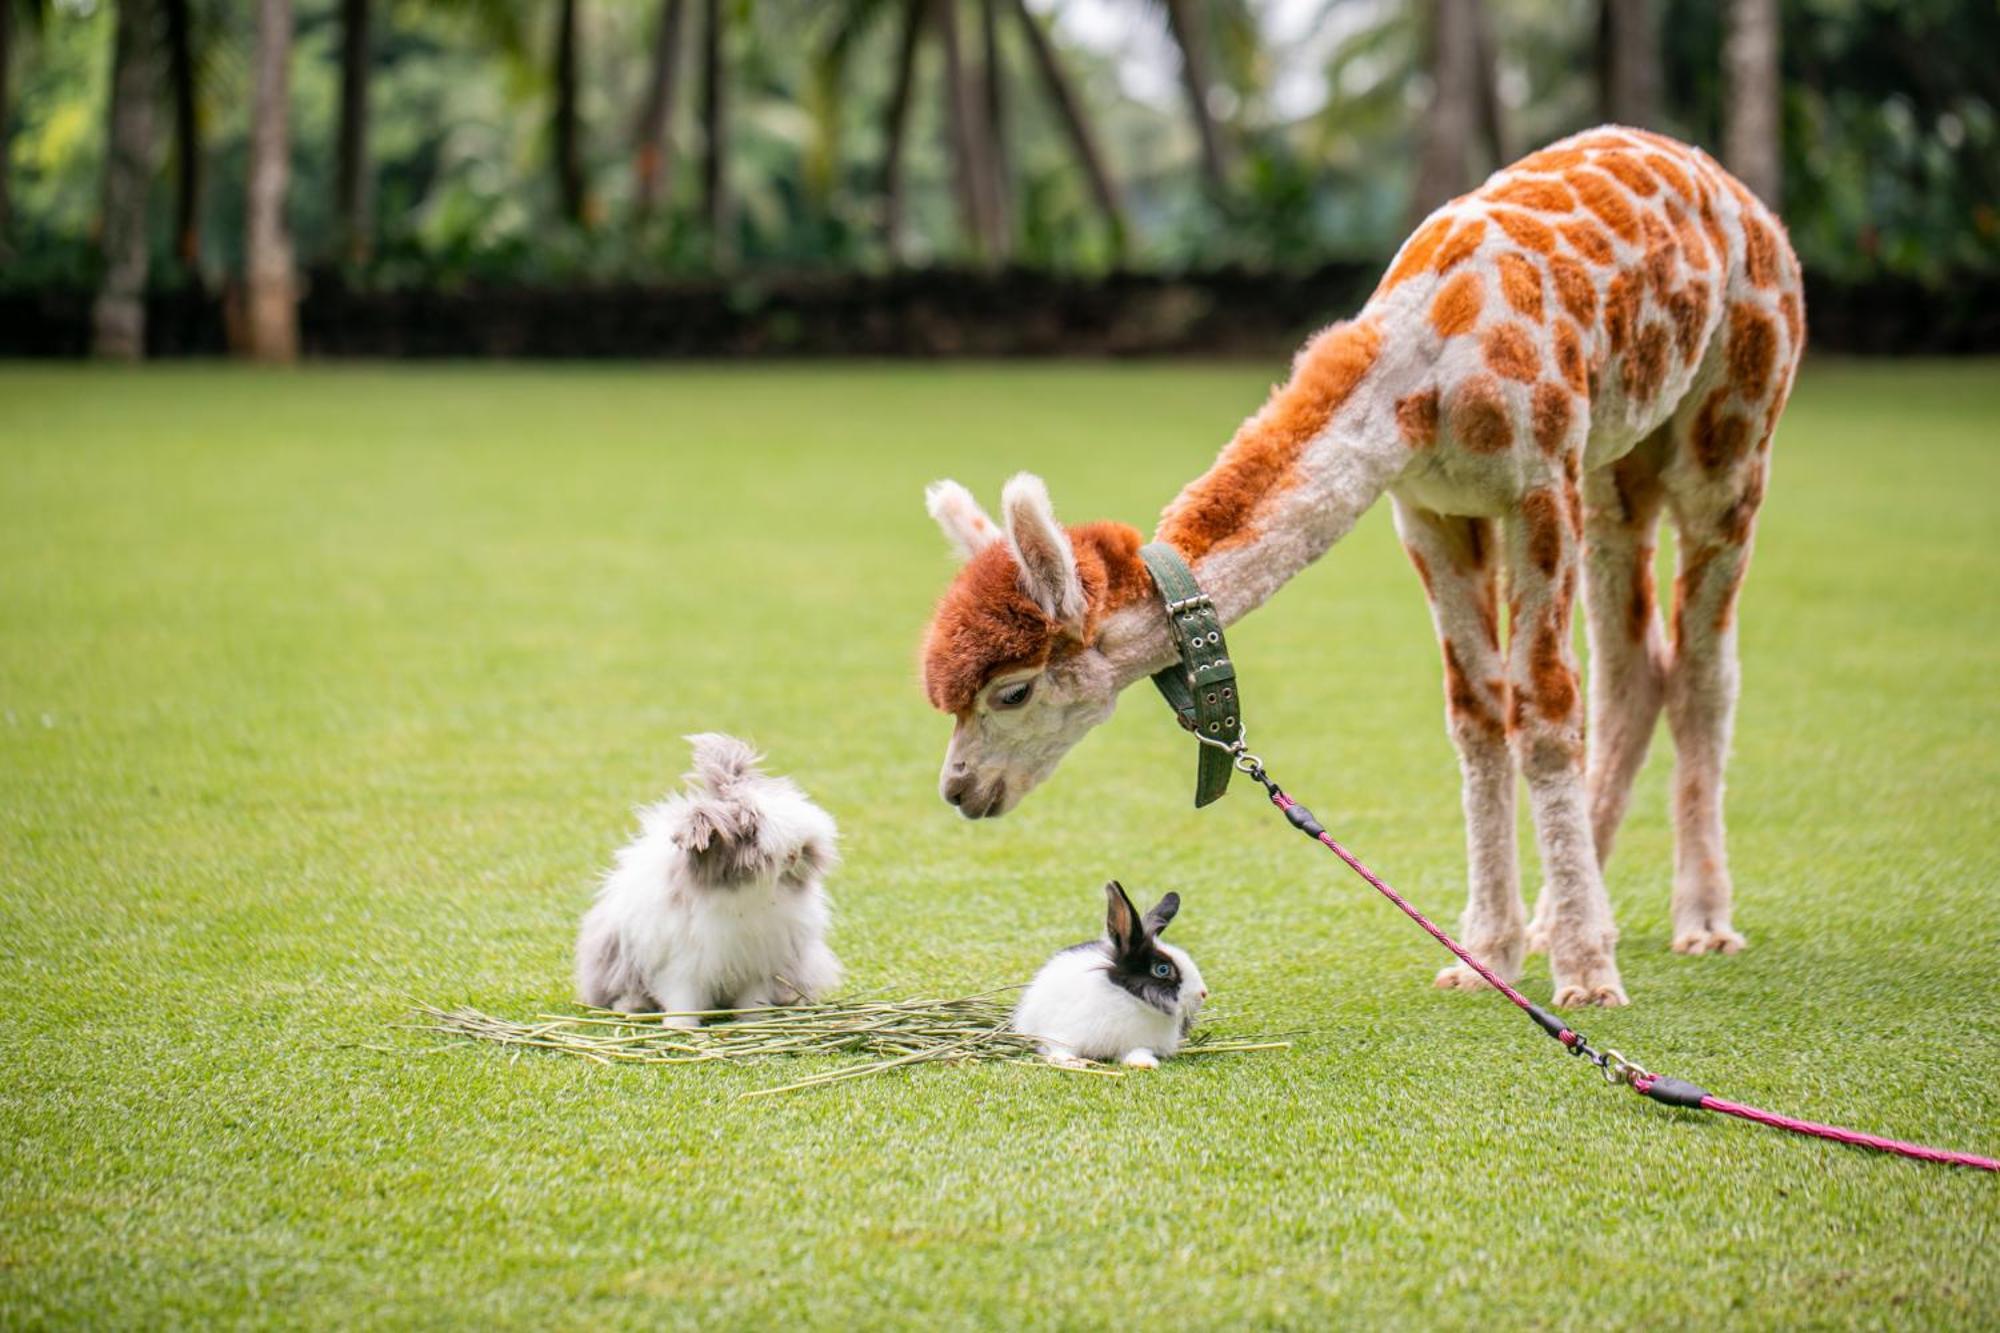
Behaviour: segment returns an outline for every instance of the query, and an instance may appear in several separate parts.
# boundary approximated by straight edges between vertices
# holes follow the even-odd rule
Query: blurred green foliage
[[[632,126],[644,89],[657,7],[632,0],[583,0],[583,112],[590,226],[560,221],[549,158],[554,7],[513,0],[379,0],[371,84],[375,247],[361,280],[394,285],[450,285],[474,281],[650,281],[704,272],[710,251],[697,209],[695,79],[687,41],[666,205],[645,225],[634,222]],[[1055,34],[1135,224],[1126,263],[1164,269],[1223,264],[1304,269],[1333,258],[1385,255],[1401,237],[1409,168],[1425,96],[1423,6],[1326,0],[1309,30],[1322,32],[1324,99],[1302,114],[1273,94],[1281,60],[1247,0],[1205,8],[1221,90],[1212,101],[1239,151],[1236,177],[1222,195],[1201,188],[1193,132],[1178,103],[1128,96],[1113,58]],[[1807,266],[1850,281],[1886,274],[1942,283],[1950,274],[2000,271],[2000,6],[1936,0],[1789,0],[1784,6],[1785,215]],[[900,6],[878,0],[726,0],[732,250],[745,268],[877,270],[891,265],[882,225],[882,166]],[[39,21],[17,21],[8,160],[15,212],[7,286],[89,282],[93,271],[112,27],[111,0],[0,0]],[[1093,272],[1114,262],[1108,237],[1015,27],[1001,25],[1016,263]],[[1595,0],[1491,0],[1509,151],[1521,151],[1595,121]],[[248,93],[249,12],[233,0],[192,0],[204,173],[202,279],[213,285],[240,265]],[[300,0],[293,72],[293,228],[307,263],[331,262],[339,39],[338,0]],[[950,263],[969,258],[954,205],[944,122],[943,63],[933,41],[921,49],[906,154],[905,263]],[[1664,0],[1661,54],[1666,101],[1661,129],[1713,146],[1719,141],[1721,0]],[[169,262],[171,149],[164,112],[155,222],[160,281],[185,280]],[[1165,36],[1159,5],[1129,0],[1131,25]]]

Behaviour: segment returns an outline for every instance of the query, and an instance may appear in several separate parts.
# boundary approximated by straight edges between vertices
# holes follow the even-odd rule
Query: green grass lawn
[[[1434,992],[1440,950],[1247,793],[1192,816],[1192,753],[1145,687],[1012,817],[964,824],[934,792],[948,722],[928,712],[915,682],[919,631],[952,566],[919,500],[926,480],[956,475],[990,502],[1015,468],[1042,471],[1066,517],[1149,521],[1256,403],[1277,365],[428,368],[0,370],[0,1324],[254,1323],[1260,1325],[1924,1324],[1990,1327],[2000,1295],[1997,1181],[1662,1108],[1602,1085],[1493,997]],[[1745,691],[1729,800],[1743,954],[1690,960],[1668,952],[1667,748],[1657,744],[1610,872],[1631,1009],[1585,1017],[1591,1037],[1746,1102],[1952,1146],[2000,1152],[1996,794],[2000,792],[2000,457],[1994,364],[1812,365],[1786,422],[1743,614]],[[1018,979],[1097,922],[1104,878],[1185,897],[1175,935],[1207,973],[1219,1027],[1304,1030],[1292,1051],[1191,1060],[1118,1081],[1012,1066],[936,1068],[744,1103],[788,1070],[610,1068],[430,1043],[392,1028],[418,999],[523,1016],[567,1001],[571,935],[601,867],[684,765],[683,733],[708,727],[749,734],[838,816],[846,835],[835,942],[858,987],[954,993]],[[1289,786],[1424,910],[1455,920],[1464,882],[1455,762],[1442,728],[1438,659],[1416,582],[1381,512],[1234,636],[1259,749]]]

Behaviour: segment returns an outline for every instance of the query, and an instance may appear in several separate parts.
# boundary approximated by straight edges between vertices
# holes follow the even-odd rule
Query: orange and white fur
[[[1800,271],[1777,218],[1703,152],[1647,132],[1607,126],[1537,152],[1440,209],[1409,238],[1362,312],[1309,341],[1288,380],[1165,510],[1156,535],[1187,559],[1227,622],[1247,614],[1342,537],[1384,495],[1430,602],[1442,652],[1448,728],[1461,758],[1469,867],[1465,944],[1511,980],[1531,947],[1549,950],[1556,1005],[1625,1004],[1602,869],[1663,706],[1675,741],[1672,948],[1690,954],[1739,949],[1724,840],[1723,777],[1738,689],[1735,607],[1767,478],[1771,438],[1791,386],[1804,338]],[[943,797],[971,818],[1009,811],[1112,706],[1118,692],[1176,658],[1131,527],[1108,522],[1061,527],[1041,481],[1024,473],[1006,486],[998,525],[954,482],[932,486],[927,505],[965,562],[928,627],[923,664],[928,697],[956,720],[940,782]],[[1530,924],[1520,896],[1514,831],[1517,774],[1524,778],[1547,881]],[[1680,561],[1670,616],[1656,606],[1651,560],[1662,514],[1676,525]],[[1587,734],[1570,618],[1581,590],[1592,662]],[[1436,984],[1471,989],[1478,978],[1453,965]]]

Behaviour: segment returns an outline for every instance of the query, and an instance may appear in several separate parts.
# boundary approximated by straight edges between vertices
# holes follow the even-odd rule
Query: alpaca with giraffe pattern
[[[1315,336],[1297,356],[1291,376],[1164,511],[1155,538],[1176,548],[1229,623],[1255,608],[1341,538],[1383,495],[1430,604],[1441,651],[1448,730],[1460,760],[1469,867],[1464,942],[1510,981],[1532,948],[1549,952],[1557,1006],[1626,1004],[1602,871],[1662,708],[1674,742],[1672,948],[1689,955],[1740,949],[1724,838],[1723,783],[1739,681],[1735,611],[1768,474],[1771,440],[1798,366],[1804,335],[1800,269],[1776,217],[1704,152],[1648,132],[1605,126],[1533,154],[1438,210],[1410,236],[1360,314]],[[939,785],[944,798],[970,818],[1009,811],[1112,706],[1121,689],[1178,660],[1131,527],[1113,522],[1060,526],[1041,480],[1023,473],[1005,487],[999,524],[953,481],[932,486],[927,504],[963,562],[927,629],[922,669],[929,701],[956,719]],[[1531,921],[1520,896],[1514,803],[1523,778],[1546,879]],[[1654,542],[1663,515],[1677,530],[1678,570],[1664,616],[1653,583]],[[1572,647],[1571,614],[1581,590],[1591,664],[1586,701]],[[1443,988],[1481,985],[1469,969],[1452,965],[1436,977]]]

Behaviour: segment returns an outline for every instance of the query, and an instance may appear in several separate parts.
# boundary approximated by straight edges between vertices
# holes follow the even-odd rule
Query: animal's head
[[[1109,610],[1150,593],[1136,529],[1107,521],[1066,529],[1057,522],[1043,481],[1023,472],[1002,490],[1002,525],[989,518],[963,486],[946,480],[927,489],[927,507],[964,564],[934,613],[923,650],[924,685],[931,704],[956,719],[940,780],[941,796],[969,819],[1003,815],[1053,770],[1066,751],[1112,712],[1117,686],[1111,665],[1096,644],[1101,624]]]
[[[1112,983],[1147,1005],[1179,1019],[1184,1034],[1191,1026],[1208,993],[1199,969],[1184,951],[1158,939],[1179,911],[1179,895],[1168,892],[1158,904],[1141,916],[1118,880],[1106,883],[1108,976]]]
[[[772,881],[801,891],[814,887],[837,862],[838,830],[831,816],[811,801],[790,779],[765,775],[755,749],[737,738],[717,733],[689,736],[694,761],[683,791],[643,813],[648,828],[662,828],[684,857],[693,882],[723,890]]]

